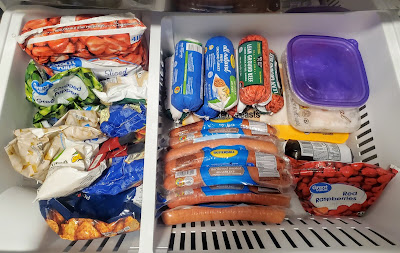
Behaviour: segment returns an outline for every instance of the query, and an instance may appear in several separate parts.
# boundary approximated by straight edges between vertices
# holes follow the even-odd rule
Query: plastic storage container
[[[296,102],[302,106],[313,107],[324,109],[342,109],[357,108],[363,105],[367,101],[369,94],[369,89],[367,77],[361,55],[358,49],[358,42],[353,39],[347,40],[339,37],[306,35],[299,35],[290,40],[288,44],[286,53],[287,57],[288,89]]]
[[[359,129],[361,124],[361,119],[358,107],[357,108],[338,110],[327,110],[314,107],[306,107],[298,104],[294,94],[290,89],[289,80],[287,70],[287,63],[285,59],[285,53],[282,58],[284,86],[285,90],[285,99],[287,111],[287,115],[289,124],[298,130],[304,132],[329,133],[352,133]]]
[[[62,240],[47,226],[40,214],[37,204],[32,203],[37,186],[35,182],[24,179],[12,169],[5,152],[0,152],[1,169],[0,186],[0,212],[3,228],[0,233],[0,251],[51,252],[212,252],[319,252],[323,251],[342,252],[400,252],[400,221],[398,217],[400,202],[395,200],[400,190],[400,177],[395,177],[380,198],[363,218],[321,218],[307,216],[295,197],[292,203],[293,212],[283,223],[274,225],[243,221],[229,221],[197,222],[174,226],[166,226],[154,218],[157,168],[157,142],[167,137],[167,132],[174,123],[164,115],[159,91],[160,49],[164,57],[171,56],[175,45],[181,38],[192,37],[204,43],[213,36],[223,35],[231,39],[236,48],[241,38],[251,33],[258,33],[268,38],[271,49],[281,55],[290,39],[299,34],[327,34],[357,39],[359,43],[370,85],[371,95],[366,105],[360,108],[362,127],[352,134],[346,144],[352,149],[355,161],[362,161],[386,167],[391,163],[400,165],[398,150],[400,137],[397,133],[400,118],[395,116],[400,105],[399,69],[400,50],[396,32],[399,24],[398,17],[386,12],[369,11],[343,14],[279,14],[257,15],[190,15],[168,16],[162,19],[161,14],[144,12],[139,18],[149,27],[146,34],[150,39],[148,105],[142,215],[140,231],[110,238],[73,242]],[[3,13],[0,34],[6,34],[0,44],[1,59],[0,74],[0,111],[1,143],[4,147],[12,137],[12,130],[18,127],[25,127],[31,125],[32,106],[24,100],[24,74],[29,58],[18,46],[14,39],[25,22],[31,19],[56,15],[95,12],[99,10],[64,10],[30,6]]]

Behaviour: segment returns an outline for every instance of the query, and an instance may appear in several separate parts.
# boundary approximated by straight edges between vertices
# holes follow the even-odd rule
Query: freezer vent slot
[[[357,144],[352,150],[355,157],[355,161],[360,161],[369,163],[379,165],[378,160],[378,156],[376,151],[376,147],[374,144],[374,139],[370,121],[366,105],[359,108],[361,120],[361,125],[359,129],[353,135]]]
[[[138,249],[138,245],[132,246],[132,239],[134,235],[138,236],[137,232],[128,234],[124,234],[117,236],[109,238],[102,238],[93,240],[81,241],[72,241],[66,246],[62,252],[126,252],[130,248],[134,248]],[[137,241],[139,240],[134,240]]]
[[[341,5],[339,0],[328,0],[327,3],[328,6],[335,6],[340,7]]]
[[[279,249],[292,250],[296,249],[303,250],[322,250],[328,248],[335,249],[345,247],[350,250],[362,247],[375,248],[378,252],[380,247],[394,247],[394,249],[399,249],[397,245],[385,236],[379,233],[360,220],[353,218],[324,218],[317,217],[313,218],[286,218],[282,224],[268,224],[256,222],[240,221],[229,221],[195,222],[173,226],[168,247],[168,251],[172,253],[177,252],[217,252],[215,251],[227,252],[226,250],[249,252],[247,250],[274,250]]]

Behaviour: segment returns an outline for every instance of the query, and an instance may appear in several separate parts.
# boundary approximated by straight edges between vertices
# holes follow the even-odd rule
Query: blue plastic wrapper
[[[102,194],[107,195],[115,195],[132,187],[140,183],[143,179],[143,175],[144,159],[134,160],[133,161],[130,159],[130,155],[126,156],[112,158],[112,163],[110,167],[90,186],[81,191],[89,195],[93,194],[100,195]]]
[[[210,119],[212,119],[218,116],[219,114],[219,112],[209,107],[208,102],[206,101],[210,100],[209,96],[209,92],[207,90],[207,86],[205,86],[205,95],[204,99],[205,99],[203,104],[200,108],[200,109],[193,113],[200,118],[203,118],[207,120]]]
[[[174,62],[171,101],[171,104],[178,110],[184,112],[197,111],[203,104],[203,51],[201,43],[188,40],[180,40],[175,47]]]
[[[55,199],[45,200],[39,201],[40,210],[42,215],[48,224],[61,238],[69,240],[86,240],[104,237],[110,237],[119,234],[134,231],[139,229],[140,223],[141,209],[138,198],[136,188],[133,188],[115,195],[89,195],[79,192],[68,196]]]
[[[146,124],[146,108],[144,104],[138,104],[113,105],[101,111],[100,116],[100,130],[108,136],[111,137],[121,137],[131,132],[135,132],[140,130],[144,128]]]
[[[234,107],[238,102],[238,94],[236,79],[236,66],[233,43],[229,39],[223,36],[217,36],[208,40],[205,46],[205,85],[206,99],[205,103],[211,108],[218,111],[226,111]]]

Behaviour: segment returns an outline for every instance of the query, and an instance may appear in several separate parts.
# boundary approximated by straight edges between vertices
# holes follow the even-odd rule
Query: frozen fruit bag
[[[397,169],[391,168],[387,170],[375,165],[364,163],[353,163],[349,164],[338,162],[333,162],[323,161],[313,162],[297,161],[292,159],[293,171],[297,185],[295,191],[304,209],[311,214],[326,216],[363,216],[365,212],[377,199],[391,180],[397,173]]]
[[[111,237],[120,234],[138,230],[140,226],[141,204],[141,190],[139,191],[135,187],[115,195],[88,195],[81,192],[78,192],[65,197],[39,201],[40,210],[42,215],[52,230],[58,234],[61,238],[73,241],[94,239],[102,237]]]
[[[142,36],[147,27],[132,13],[125,13],[123,14],[113,14],[101,16],[85,15],[55,17],[28,21],[24,26],[17,40],[21,48],[36,61],[41,64],[66,60],[72,57],[79,57],[89,59],[103,57],[120,57],[132,62],[133,58],[132,54],[143,56],[146,50],[136,51],[142,40]],[[140,57],[140,63],[147,61],[147,56]]]

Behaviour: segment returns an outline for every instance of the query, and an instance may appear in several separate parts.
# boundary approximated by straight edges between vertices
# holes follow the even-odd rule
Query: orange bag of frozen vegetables
[[[72,57],[78,57],[86,59],[108,59],[117,58],[122,61],[133,62],[144,66],[147,62],[147,54],[146,50],[142,44],[142,36],[147,27],[132,13],[126,13],[124,14],[117,14],[100,16],[86,15],[68,16],[31,20],[26,23],[17,39],[21,48],[40,64],[44,64],[48,62],[56,62],[66,60]]]

